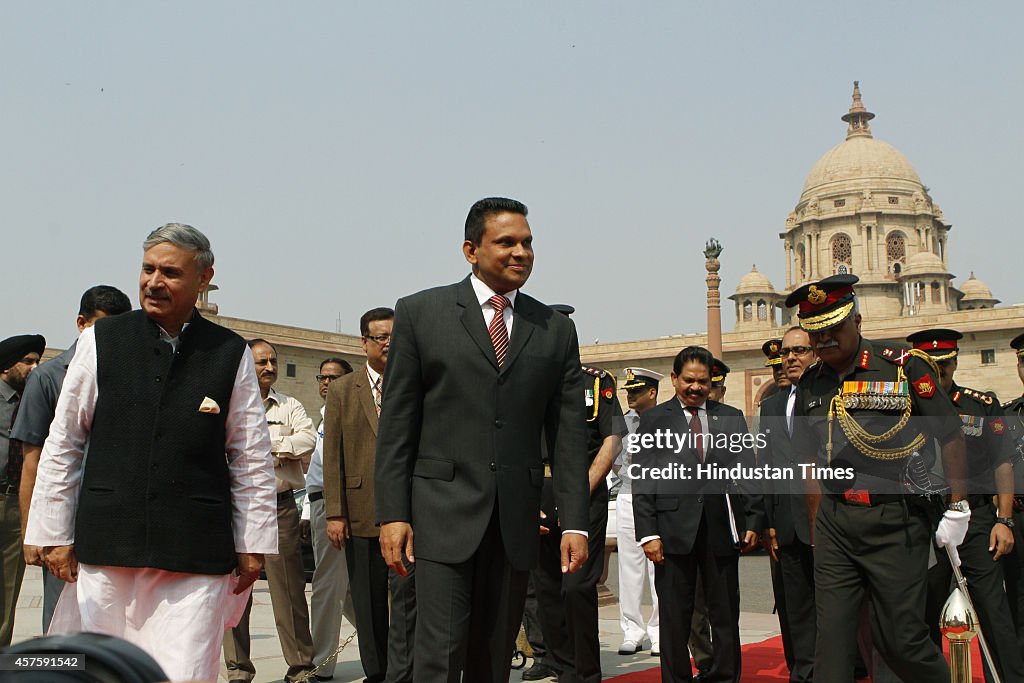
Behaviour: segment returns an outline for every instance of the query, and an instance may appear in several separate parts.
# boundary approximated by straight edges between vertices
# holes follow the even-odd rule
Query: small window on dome
[[[837,208],[841,208],[845,206],[846,202],[845,198],[843,199],[838,199],[834,200],[834,207]]]
[[[981,351],[981,364],[986,365],[996,364],[996,355],[994,349],[986,349]]]
[[[753,309],[752,302],[748,300],[744,302],[743,309],[743,321],[751,321],[753,316]]]
[[[758,321],[768,321],[768,310],[767,303],[763,300],[759,300],[757,305],[758,317]]]
[[[889,196],[888,199],[888,204],[893,205],[898,205],[899,203],[899,197],[897,196]]]

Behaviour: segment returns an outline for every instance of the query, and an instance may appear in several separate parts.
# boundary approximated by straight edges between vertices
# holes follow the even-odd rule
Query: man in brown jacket
[[[337,548],[345,547],[359,639],[360,656],[366,680],[372,682],[411,683],[415,621],[415,596],[413,566],[406,558],[407,577],[401,577],[389,571],[379,548],[379,530],[375,523],[374,479],[375,454],[383,377],[390,343],[394,314],[391,308],[374,308],[360,318],[362,345],[367,357],[366,365],[332,383],[328,391],[325,414],[323,451],[324,485],[328,537]],[[391,594],[390,630],[388,607],[389,583]]]

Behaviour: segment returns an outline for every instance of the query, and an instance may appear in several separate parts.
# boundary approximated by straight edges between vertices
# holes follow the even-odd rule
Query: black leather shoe
[[[522,680],[529,681],[535,681],[553,677],[557,678],[558,672],[553,668],[549,666],[535,663],[529,668],[523,671],[522,676]]]
[[[701,683],[709,680],[709,673],[705,671],[699,671],[692,679],[694,683]]]

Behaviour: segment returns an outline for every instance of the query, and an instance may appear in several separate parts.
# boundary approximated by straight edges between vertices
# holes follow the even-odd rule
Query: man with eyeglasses
[[[853,286],[859,278],[842,273],[797,288],[786,300],[787,307],[799,306],[798,318],[821,362],[803,372],[794,400],[793,451],[798,462],[812,469],[804,478],[814,557],[815,597],[818,630],[815,645],[814,680],[820,683],[852,682],[856,656],[856,634],[863,595],[870,590],[872,638],[893,671],[903,679],[930,683],[949,682],[950,670],[938,647],[930,639],[925,617],[926,575],[932,532],[928,506],[921,496],[907,494],[903,481],[909,458],[932,438],[941,442],[944,470],[952,491],[951,502],[933,535],[940,546],[956,548],[963,540],[971,513],[965,494],[965,447],[958,414],[939,382],[938,373],[930,356],[900,343],[891,345],[865,340],[860,333],[861,319]]]
[[[412,683],[414,631],[416,620],[414,571],[409,558],[403,558],[406,576],[390,572],[380,551],[379,530],[374,521],[376,491],[374,483],[378,422],[383,399],[383,381],[390,348],[394,314],[392,308],[380,307],[365,312],[359,322],[366,362],[363,367],[331,384],[327,394],[324,427],[324,490],[328,537],[334,546],[345,553],[353,600],[361,663],[368,682]]]
[[[313,640],[313,662],[322,666],[315,676],[325,678],[333,677],[336,661],[325,662],[334,652],[339,643],[342,614],[354,625],[355,619],[349,587],[349,579],[344,550],[335,548],[328,539],[323,488],[323,442],[325,406],[321,406],[315,446],[306,475],[306,503],[303,507],[300,528],[303,540],[308,541],[312,537],[315,561],[310,600],[311,632]],[[321,400],[325,400],[331,383],[352,371],[351,365],[345,359],[330,357],[322,361],[316,376]]]
[[[813,556],[803,482],[798,480],[774,482],[778,487],[766,497],[769,527],[767,544],[778,580],[773,582],[780,626],[788,650],[786,659],[792,683],[812,681],[816,630],[814,592]],[[780,340],[772,340],[765,344],[769,362],[778,361],[772,366],[780,368],[778,384],[782,385],[779,391],[761,402],[760,413],[760,427],[767,440],[761,460],[772,466],[798,469],[798,461],[792,444],[793,418],[797,388],[801,375],[815,359],[808,333],[798,326],[789,329]]]

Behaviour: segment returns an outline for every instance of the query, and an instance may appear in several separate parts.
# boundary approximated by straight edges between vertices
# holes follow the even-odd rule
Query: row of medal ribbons
[[[843,383],[842,392],[842,399],[846,410],[866,409],[871,410],[906,410],[910,403],[909,386],[907,381],[849,381]]]

